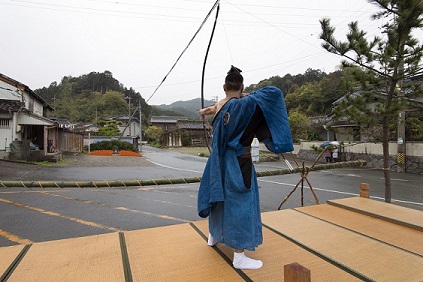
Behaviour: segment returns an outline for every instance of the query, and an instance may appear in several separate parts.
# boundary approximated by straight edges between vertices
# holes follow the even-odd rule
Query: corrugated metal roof
[[[0,80],[0,99],[9,100],[16,100],[20,101],[21,99],[21,95],[15,90],[17,89],[8,84]]]
[[[113,120],[120,121],[124,123],[127,123],[130,117],[126,116],[112,116],[110,117],[105,117],[101,118],[102,120],[109,121]],[[139,122],[139,119],[137,117],[133,117],[132,116],[131,121],[136,122],[140,123]]]
[[[175,116],[152,116],[150,120],[151,123],[175,123],[180,120],[188,120],[188,118],[187,117]]]
[[[203,123],[202,121],[194,120],[181,120],[177,121],[177,127],[180,129],[203,129]],[[210,126],[207,122],[206,125],[206,129],[210,129]]]
[[[51,126],[55,125],[55,122],[51,120],[44,117],[39,116],[30,114],[28,113],[19,113],[17,120],[17,123],[21,125],[44,125]]]

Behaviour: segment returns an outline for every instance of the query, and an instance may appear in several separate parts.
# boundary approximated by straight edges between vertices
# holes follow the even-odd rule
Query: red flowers
[[[113,155],[113,150],[98,150],[90,152],[90,155],[96,155],[111,156]]]
[[[140,153],[131,151],[121,150],[120,152],[119,150],[119,155],[122,156],[134,156],[141,157],[142,155]]]

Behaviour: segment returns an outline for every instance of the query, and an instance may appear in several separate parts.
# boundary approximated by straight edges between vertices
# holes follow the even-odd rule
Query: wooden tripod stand
[[[301,206],[304,206],[304,180],[306,181],[314,197],[317,204],[320,204],[316,194],[315,193],[307,177],[309,173],[320,159],[326,151],[326,147],[318,156],[315,160],[311,167],[305,167],[304,162],[303,160],[301,168],[299,164],[292,152],[291,151],[291,155],[296,164],[297,168],[300,170],[300,174],[301,178],[294,188],[285,198],[281,203],[278,208],[278,210],[280,210],[282,206],[289,198],[295,191],[301,183]],[[287,161],[283,155],[282,154],[283,157],[286,161],[289,167],[292,168],[292,166]]]

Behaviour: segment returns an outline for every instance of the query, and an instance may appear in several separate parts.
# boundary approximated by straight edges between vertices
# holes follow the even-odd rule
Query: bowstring
[[[202,28],[209,17],[215,8],[219,6],[219,4],[220,0],[217,0],[214,4],[212,8],[210,10],[207,15],[202,22],[200,26],[195,33],[187,45],[183,50],[173,65],[168,72],[164,77],[161,82],[156,88],[150,96],[146,101],[147,102],[154,96],[157,91],[161,86],[167,78],[174,68],[179,61],[182,56],[191,44],[199,32]]]

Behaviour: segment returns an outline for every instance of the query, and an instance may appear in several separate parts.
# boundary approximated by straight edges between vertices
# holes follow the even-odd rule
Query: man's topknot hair
[[[243,77],[241,74],[242,71],[238,68],[232,65],[231,66],[231,67],[227,74],[226,78],[225,79],[226,90],[229,91],[237,91],[241,89],[242,87],[243,81]]]
[[[238,68],[232,65],[231,66],[231,67],[227,74],[236,73],[241,73],[242,71]]]

